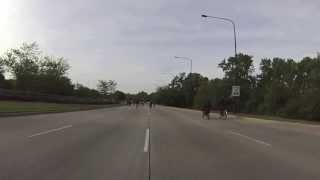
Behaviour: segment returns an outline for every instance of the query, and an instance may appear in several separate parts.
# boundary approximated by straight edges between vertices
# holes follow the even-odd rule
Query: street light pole
[[[234,48],[235,58],[237,58],[237,43],[236,32],[236,28],[235,23],[232,19],[221,17],[212,16],[206,15],[201,15],[201,17],[206,18],[211,18],[220,20],[224,21],[229,22],[231,23],[233,27],[234,37]]]
[[[182,59],[190,61],[190,75],[192,72],[192,68],[193,64],[192,59],[187,57],[183,57],[175,56],[176,59]]]
[[[210,18],[219,20],[231,23],[233,27],[234,39],[234,51],[235,55],[234,57],[236,61],[237,59],[237,46],[236,29],[235,22],[231,19],[223,17],[212,16],[206,15],[201,15],[201,17],[206,18]],[[234,111],[236,112],[240,109],[239,106],[240,101],[239,97],[235,97],[236,101],[235,107]],[[234,83],[237,84],[236,79],[234,79]]]

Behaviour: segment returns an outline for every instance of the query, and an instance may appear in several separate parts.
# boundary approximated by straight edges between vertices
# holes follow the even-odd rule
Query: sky
[[[174,56],[183,56],[193,59],[193,72],[197,72],[210,78],[222,77],[223,73],[217,66],[220,61],[233,55],[233,30],[231,24],[226,22],[201,18],[201,14],[231,18],[236,22],[238,41],[238,52],[245,53],[253,56],[255,66],[258,72],[260,59],[278,57],[300,59],[306,56],[315,56],[320,50],[320,0],[314,0],[206,0],[46,0],[0,0],[0,53],[2,54],[9,49],[20,46],[24,42],[37,42],[42,50],[48,55],[65,57],[72,68],[68,74],[74,83],[81,83],[94,89],[98,80],[115,80],[118,84],[117,88],[123,91],[133,93],[140,91],[153,92],[157,87],[167,84],[174,75],[183,72],[189,72],[190,66],[187,61],[180,59],[175,59]]]

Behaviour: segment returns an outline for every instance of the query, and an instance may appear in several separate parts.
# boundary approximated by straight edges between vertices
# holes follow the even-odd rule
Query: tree
[[[35,88],[35,82],[37,78],[38,77],[36,77],[39,71],[39,62],[40,58],[39,57],[41,53],[37,44],[37,43],[34,42],[30,44],[24,43],[23,44],[20,48],[14,49],[9,50],[2,58],[1,56],[1,60],[5,65],[9,71],[13,74],[16,79],[17,83],[16,82],[17,86],[18,89],[27,90],[34,90]]]
[[[145,101],[149,100],[149,96],[148,93],[144,92],[145,91],[141,91],[136,94],[136,99],[140,101]]]
[[[228,82],[223,79],[216,78],[207,82],[201,83],[203,84],[199,87],[199,91],[197,91],[194,102],[195,103],[195,107],[200,108],[201,108],[203,104],[210,100],[213,106],[216,107],[217,107],[218,103],[222,100],[222,98],[228,97],[231,93],[230,84],[229,86]]]
[[[5,53],[1,58],[1,62],[6,68],[15,78],[16,89],[20,90],[40,92],[43,93],[65,95],[71,95],[74,87],[73,86],[70,78],[67,77],[67,72],[70,68],[69,64],[62,58],[43,56],[36,42],[34,42],[29,44],[24,42],[20,48],[12,49]]]
[[[51,57],[45,56],[42,61],[41,60],[39,64],[40,64],[38,80],[38,88],[40,92],[42,92],[52,94],[71,95],[72,93],[73,86],[71,81],[67,76],[67,72],[70,68],[70,66],[66,61],[64,58]]]
[[[117,102],[118,101],[122,101],[126,100],[126,94],[124,92],[117,90],[116,92],[115,90],[114,96]]]
[[[96,89],[91,89],[81,84],[77,83],[75,86],[75,88],[73,94],[74,95],[78,97],[83,97],[98,98],[100,95],[99,91],[95,90]]]
[[[208,80],[208,79],[197,73],[190,73],[184,80],[182,84],[182,88],[181,89],[185,99],[185,106],[190,107],[192,107],[194,104],[194,98],[201,85],[202,84],[207,82]]]
[[[223,70],[225,74],[225,78],[230,80],[237,84],[237,83],[241,83],[241,81],[250,79],[250,77],[254,71],[252,56],[242,54],[238,54],[237,57],[238,58],[231,57],[227,59],[229,60],[223,60],[218,66]]]
[[[153,93],[153,97],[157,103],[174,106],[185,107],[193,107],[194,103],[193,102],[194,98],[202,83],[207,83],[208,79],[197,73],[189,73],[187,77],[185,73],[180,73],[180,74],[174,77],[169,85],[157,89],[156,95],[154,94]]]
[[[5,87],[5,82],[6,84],[5,80],[4,71],[4,63],[0,57],[0,86],[1,88]]]
[[[176,88],[172,88],[168,86],[163,86],[165,87],[159,87],[157,90],[156,95],[154,95],[155,99],[155,103],[172,106],[183,107],[185,107],[185,98],[184,94],[181,93],[180,89]]]
[[[117,83],[115,81],[111,80],[107,81],[103,80],[99,80],[98,83],[97,88],[100,93],[101,94],[105,96],[108,96],[115,92]]]
[[[169,85],[170,88],[174,88],[181,89],[183,87],[183,83],[186,78],[186,74],[184,73],[179,73],[181,74],[177,75],[172,79],[170,84]]]
[[[45,56],[43,60],[40,63],[40,74],[43,75],[50,76],[55,78],[58,79],[61,77],[66,76],[67,72],[70,68],[70,66],[63,57],[59,57],[59,58],[51,56],[52,57],[46,56]]]
[[[269,68],[262,66],[262,73],[264,76],[262,87],[264,87],[263,91],[264,95],[264,99],[262,105],[264,110],[262,111],[272,114],[278,114],[279,110],[283,109],[290,98],[294,97],[294,88],[293,88],[295,76],[295,64],[293,60],[287,60],[280,58],[274,58],[271,63],[271,65]],[[267,70],[267,72],[263,71]]]
[[[199,74],[194,73],[187,75],[181,74],[173,78],[171,82],[166,86],[158,88],[156,92],[151,94],[157,103],[168,105],[182,107],[190,107],[194,106],[200,108],[209,99],[215,107],[222,98],[229,97],[231,93],[231,86],[236,84],[241,86],[240,108],[242,112],[246,112],[263,114],[276,115],[288,117],[311,119],[320,119],[320,55],[314,58],[308,57],[303,58],[300,62],[292,59],[275,58],[271,59],[262,59],[260,65],[260,73],[256,75],[253,74],[254,70],[252,56],[243,54],[239,54],[235,60],[234,56],[222,61],[219,66],[223,70],[225,74],[223,78],[216,78],[210,81]]]
[[[236,108],[239,110],[246,110],[247,103],[254,88],[254,79],[253,75],[254,69],[253,63],[252,56],[247,55],[243,54],[239,54],[238,53],[237,58],[231,57],[226,60],[223,60],[219,65],[220,69],[221,67],[223,71],[225,74],[224,79],[229,85],[230,90],[232,85],[240,85],[241,89],[241,94],[238,105],[240,109]]]

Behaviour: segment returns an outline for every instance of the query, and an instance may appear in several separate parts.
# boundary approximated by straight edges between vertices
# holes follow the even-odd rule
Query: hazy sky
[[[262,57],[291,57],[299,59],[305,56],[315,56],[316,52],[320,50],[320,0],[314,0],[188,0],[47,0],[0,0],[0,54],[10,48],[17,47],[23,42],[37,41],[41,48],[50,55],[62,56],[67,58],[72,68],[69,74],[73,81],[94,87],[98,79],[111,79],[118,82],[118,89],[129,92],[136,92],[140,90],[153,91],[157,86],[166,84],[174,74],[190,71],[187,62],[175,60],[173,56],[184,56],[192,58],[194,63],[193,70],[211,78],[222,76],[222,72],[217,68],[217,64],[223,59],[233,55],[233,40],[232,27],[229,23],[203,19],[199,15],[204,14],[233,18],[237,24],[239,52],[247,53],[254,56],[256,68]]]

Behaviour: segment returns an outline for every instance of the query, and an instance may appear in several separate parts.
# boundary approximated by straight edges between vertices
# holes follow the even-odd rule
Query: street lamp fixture
[[[205,15],[201,15],[201,17],[206,18],[210,18],[219,20],[231,23],[233,27],[234,37],[234,48],[235,58],[237,58],[237,43],[236,32],[236,28],[234,20],[228,18],[222,17],[213,16]]]
[[[187,60],[190,61],[190,75],[192,72],[192,67],[193,63],[191,58],[186,57],[174,56],[174,58],[179,59]]]
[[[205,18],[209,18],[223,21],[231,23],[233,27],[234,37],[234,51],[235,55],[234,57],[236,61],[237,59],[237,46],[236,33],[236,29],[235,22],[231,19],[223,17],[212,16],[206,15],[201,15],[201,17]],[[234,111],[237,112],[239,108],[239,100],[240,100],[238,96],[236,99],[236,102]],[[236,88],[235,87],[234,85],[232,90],[233,92],[235,88],[236,89],[238,89],[239,93],[240,96],[240,86],[236,86],[238,87]],[[235,82],[234,82],[235,84],[237,83]],[[236,82],[236,79],[235,80]]]

